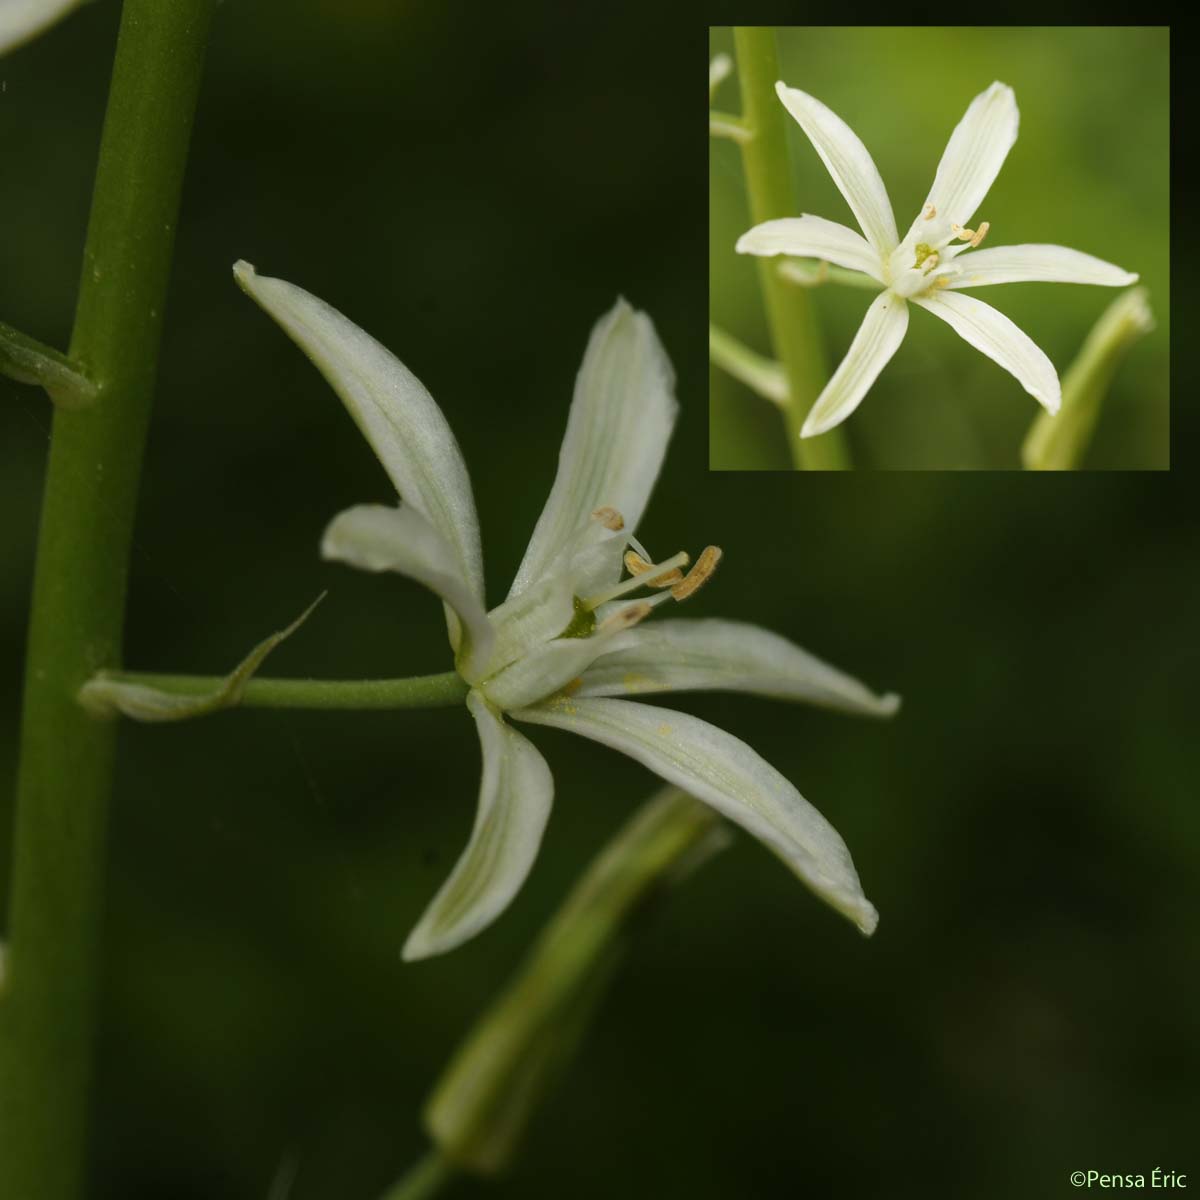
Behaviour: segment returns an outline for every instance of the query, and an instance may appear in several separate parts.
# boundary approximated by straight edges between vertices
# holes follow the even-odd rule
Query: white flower
[[[750,831],[782,858],[809,887],[870,934],[877,922],[841,837],[789,782],[740,740],[694,717],[621,698],[659,692],[726,689],[818,703],[858,714],[890,715],[899,701],[879,696],[775,634],[741,622],[720,620],[640,622],[661,604],[684,600],[711,575],[721,552],[708,547],[685,575],[686,553],[655,562],[634,536],[658,473],[676,417],[673,371],[649,318],[621,300],[593,329],[576,384],[555,480],[506,601],[489,611],[485,607],[479,528],[466,467],[446,419],[425,388],[390,352],[335,310],[293,284],[258,276],[250,265],[238,263],[237,280],[316,364],[345,403],[403,498],[400,506],[358,505],[334,518],[323,537],[323,555],[364,569],[398,571],[424,584],[443,599],[456,668],[471,689],[466,700],[482,744],[483,769],[477,816],[469,845],[405,944],[406,959],[449,951],[488,925],[510,902],[532,866],[550,810],[554,783],[541,753],[507,720],[565,728],[618,749]]]
[[[1034,244],[976,250],[990,223],[967,228],[1016,139],[1019,115],[1012,88],[997,82],[974,99],[950,137],[926,201],[903,241],[899,241],[893,212],[881,176],[864,144],[838,116],[814,97],[780,83],[775,84],[780,100],[806,133],[858,221],[862,233],[813,215],[767,221],[740,237],[736,251],[762,256],[783,254],[816,258],[867,274],[882,285],[846,355],[808,415],[800,436],[810,437],[827,431],[849,417],[900,345],[907,329],[909,301],[943,319],[966,341],[1011,373],[1027,392],[1054,414],[1061,403],[1060,388],[1055,368],[1043,351],[1005,315],[979,300],[960,294],[961,289],[1009,282],[1046,281],[1125,286],[1139,277],[1087,254],[1061,246]]]

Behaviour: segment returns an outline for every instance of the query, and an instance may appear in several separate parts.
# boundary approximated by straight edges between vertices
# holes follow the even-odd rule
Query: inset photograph
[[[1164,470],[1169,463],[1169,31],[1167,27],[943,28],[738,27],[710,30],[710,468],[720,470]]]

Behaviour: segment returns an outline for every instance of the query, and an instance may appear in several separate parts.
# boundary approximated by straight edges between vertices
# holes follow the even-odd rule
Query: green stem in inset
[[[1035,419],[1022,446],[1022,463],[1029,470],[1076,470],[1083,460],[1113,375],[1128,349],[1154,326],[1145,288],[1127,290],[1110,304],[1088,335],[1079,353],[1062,378],[1062,403],[1056,416],[1042,410]]]
[[[107,820],[116,723],[92,718],[75,700],[80,685],[97,670],[119,666],[128,559],[146,428],[148,423],[179,198],[213,0],[125,0],[96,177],[69,359],[97,386],[97,399],[85,409],[55,409],[36,567],[23,708],[5,978],[0,1000],[0,1195],[6,1200],[77,1200],[83,1189]]]
[[[710,361],[763,398],[782,408],[787,405],[789,395],[787,378],[780,364],[753,351],[722,329],[710,322],[709,343]]]
[[[783,363],[789,386],[788,405],[784,411],[790,445],[797,469],[844,469],[850,466],[847,449],[840,430],[834,430],[814,438],[800,439],[800,429],[829,376],[821,337],[808,293],[783,279],[773,258],[758,258],[757,263],[775,358]],[[749,135],[740,143],[753,223],[794,215],[798,212],[792,193],[783,109],[773,87],[780,77],[774,29],[767,27],[737,27],[734,32],[738,74],[742,97],[742,122]]]

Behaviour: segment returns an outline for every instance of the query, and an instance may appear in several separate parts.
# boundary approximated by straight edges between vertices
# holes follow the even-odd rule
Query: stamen
[[[671,588],[671,595],[677,601],[682,601],[690,597],[711,578],[722,556],[721,548],[710,545],[702,551],[693,567],[683,581]]]
[[[592,512],[592,517],[609,530],[618,531],[624,528],[624,519],[620,512],[611,506],[603,506]]]
[[[925,274],[929,274],[938,264],[939,260],[939,255],[937,251],[933,252],[922,262],[921,267]]]
[[[628,604],[609,616],[597,627],[596,636],[609,634],[633,627],[649,616],[655,606],[645,601]]]
[[[642,573],[631,577],[594,596],[583,598],[582,603],[586,609],[593,610],[599,605],[619,597],[644,586],[652,585],[662,576],[668,575],[675,568],[688,565],[690,558],[686,552],[681,552],[659,564],[649,564]],[[645,577],[649,571],[649,580]]]
[[[990,227],[990,223],[985,221],[980,224],[978,229],[971,238],[970,245],[973,248],[978,247],[986,235]]]
[[[936,207],[931,203],[925,207],[923,216],[925,220],[932,220],[936,215]]]
[[[635,551],[629,549],[624,556],[624,563],[631,576],[641,576],[651,569],[651,564]],[[661,587],[680,582],[684,577],[682,572],[676,567],[674,570],[644,582],[646,586]]]
[[[973,230],[951,223],[951,228],[956,238],[965,241],[969,241],[977,235]]]

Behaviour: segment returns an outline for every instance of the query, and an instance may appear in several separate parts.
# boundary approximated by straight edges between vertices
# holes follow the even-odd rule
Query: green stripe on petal
[[[741,740],[688,714],[618,699],[587,699],[570,697],[512,713],[514,719],[565,729],[623,752],[663,778],[690,793],[751,833],[782,859],[811,890],[869,934],[874,931],[879,915],[864,895],[847,847],[834,828],[784,777]]]
[[[721,619],[681,620],[652,621],[624,633],[621,645],[594,661],[583,675],[578,697],[621,696],[684,691],[732,691],[806,702],[854,714],[881,717],[892,716],[899,708],[899,696],[874,694],[860,682],[819,659],[778,634],[747,623]]]
[[[908,315],[905,299],[885,290],[873,301],[846,355],[808,414],[801,433],[801,437],[812,437],[825,432],[847,419],[855,410],[902,342],[908,327]]]
[[[1074,249],[1050,244],[1020,244],[970,251],[954,260],[961,273],[949,276],[948,286],[954,290],[1004,283],[1039,281],[1072,283],[1119,287],[1135,283],[1138,276],[1103,260]]]
[[[233,268],[237,282],[280,326],[318,368],[346,406],[379,459],[402,499],[423,515],[452,547],[460,574],[480,601],[484,594],[482,558],[477,517],[469,479],[459,446],[442,412],[420,381],[386,348],[330,305],[287,281],[257,275],[251,264],[240,262]]]
[[[528,739],[504,723],[478,692],[471,692],[466,703],[475,720],[483,753],[483,769],[477,813],[469,844],[450,875],[409,936],[402,952],[406,961],[448,952],[479,933],[501,914],[519,890],[535,861],[553,801],[553,779],[545,760]]]
[[[619,511],[629,534],[636,530],[659,472],[679,409],[674,394],[674,371],[648,316],[621,300],[594,326],[576,383],[556,477],[509,594],[518,595],[551,568],[584,528],[595,510],[607,506]]]
[[[867,239],[881,258],[888,256],[896,247],[898,238],[892,207],[879,171],[866,147],[845,121],[815,97],[779,82],[776,91],[781,101],[809,138],[858,221]]]
[[[838,223],[816,216],[805,214],[798,218],[782,218],[768,221],[754,227],[738,239],[735,249],[739,253],[761,256],[786,255],[817,258],[869,275],[880,283],[884,283],[883,266],[880,254],[857,232]]]
[[[931,243],[949,237],[952,224],[967,226],[997,176],[1018,135],[1019,113],[1012,88],[996,81],[989,88],[975,97],[951,135],[938,166],[933,185],[905,240],[906,244],[914,244],[918,238]],[[924,214],[932,207],[937,215],[927,220]]]
[[[1009,318],[988,304],[959,292],[944,291],[923,297],[912,297],[913,302],[942,319],[966,341],[1015,377],[1022,387],[1051,413],[1057,413],[1061,402],[1060,383],[1053,364],[1041,349]]]

